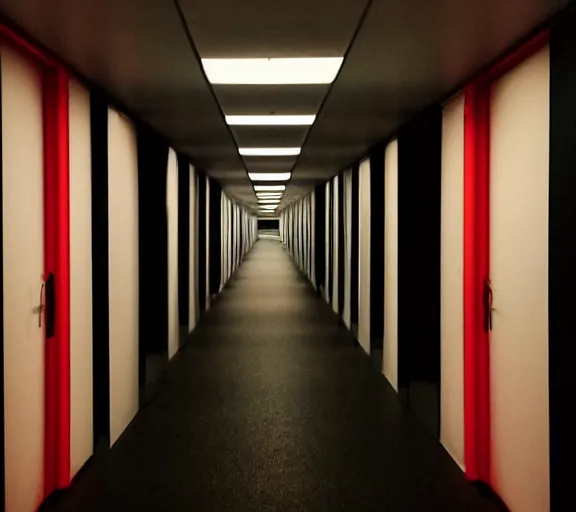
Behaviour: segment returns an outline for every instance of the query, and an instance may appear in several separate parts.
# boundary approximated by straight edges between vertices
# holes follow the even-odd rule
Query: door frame
[[[464,130],[464,249],[463,277],[464,325],[464,455],[467,479],[491,485],[490,465],[491,435],[490,388],[490,335],[484,324],[484,284],[490,276],[490,105],[492,84],[505,74],[541,49],[549,43],[549,31],[543,31],[486,69],[465,87]]]
[[[38,66],[43,78],[44,200],[44,276],[54,273],[56,294],[58,300],[55,315],[55,334],[50,343],[45,343],[45,413],[44,470],[44,498],[56,490],[67,487],[70,482],[70,260],[69,233],[69,75],[66,69],[44,51],[5,25],[0,24],[0,44],[8,45]],[[4,390],[2,389],[1,400],[2,420],[4,420]],[[4,436],[2,431],[0,443],[4,455]],[[1,495],[4,502],[4,478]],[[2,320],[2,348],[3,354],[3,324]],[[1,379],[3,383],[3,363]]]

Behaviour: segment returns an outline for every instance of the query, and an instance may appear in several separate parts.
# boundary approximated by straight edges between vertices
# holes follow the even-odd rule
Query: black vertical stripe
[[[108,178],[108,104],[94,91],[90,96],[91,150],[92,225],[92,238],[93,328],[93,420],[94,452],[107,448],[110,444],[110,397],[109,338],[109,249]]]
[[[219,293],[222,273],[222,262],[221,258],[222,242],[222,215],[221,198],[222,194],[220,185],[215,180],[209,180],[209,271],[210,297]]]
[[[440,378],[440,226],[442,113],[440,107],[428,110],[400,130],[398,140],[398,290],[398,375],[400,395],[411,411],[435,437],[439,436]]]
[[[187,329],[189,324],[189,305],[190,249],[190,168],[188,160],[184,155],[179,154],[178,157],[178,287],[179,309],[179,323]]]
[[[564,497],[570,495],[572,482],[570,469],[575,446],[575,439],[572,431],[571,404],[576,393],[573,365],[574,313],[576,309],[576,197],[576,73],[576,14],[571,13],[562,23],[552,29],[550,43],[550,159],[549,224],[549,386],[551,510],[561,510],[565,502]]]
[[[206,309],[206,298],[207,292],[206,288],[207,274],[206,276],[207,269],[206,252],[207,248],[206,209],[206,178],[203,173],[199,172],[197,174],[197,223],[196,227],[198,235],[197,242],[198,264],[198,274],[197,279],[198,297],[199,311],[201,315]]]
[[[384,311],[384,153],[384,147],[380,146],[373,149],[370,155],[370,339],[371,349],[379,350],[383,347]]]
[[[161,370],[168,360],[168,229],[167,206],[167,170],[169,149],[167,143],[149,128],[143,125],[137,125],[138,170],[139,288],[139,303],[140,403],[144,404],[151,399]]]

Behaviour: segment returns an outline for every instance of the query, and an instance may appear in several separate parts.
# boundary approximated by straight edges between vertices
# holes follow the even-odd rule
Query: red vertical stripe
[[[482,301],[484,283],[489,277],[489,88],[486,84],[478,83],[467,87],[465,93],[465,104],[464,123],[465,127],[464,156],[464,373],[465,435],[465,457],[466,473],[469,479],[489,482],[489,437],[490,433],[489,380],[489,338],[484,325],[484,313]]]
[[[50,72],[45,72],[43,97],[44,105],[44,226],[44,238],[45,280],[51,271],[57,276],[57,254],[55,242],[57,235],[57,225],[56,208],[58,187],[57,180],[58,173],[57,164],[57,132],[54,128],[56,115],[55,103],[51,100],[54,96],[55,85],[54,74]],[[56,467],[55,463],[57,455],[56,433],[57,425],[57,384],[54,378],[57,373],[57,349],[58,337],[55,331],[55,337],[45,340],[45,409],[44,476],[45,496],[49,495],[56,487]],[[59,291],[57,285],[56,295]]]
[[[56,284],[58,292],[58,302],[56,311],[57,361],[58,374],[53,376],[57,383],[58,422],[57,427],[58,462],[56,484],[57,488],[63,488],[69,484],[70,476],[70,256],[69,165],[69,76],[62,67],[56,69],[56,87],[54,100],[56,105],[57,156],[57,232],[56,242],[57,250],[57,265]]]
[[[46,278],[50,272],[55,276],[56,303],[55,334],[53,338],[46,340],[46,422],[45,459],[45,495],[50,494],[53,490],[67,486],[69,482],[70,467],[70,359],[69,355],[70,333],[70,296],[69,245],[69,149],[68,126],[69,122],[68,105],[68,76],[61,68],[50,68],[45,71],[44,80],[44,142],[45,164],[45,265]]]

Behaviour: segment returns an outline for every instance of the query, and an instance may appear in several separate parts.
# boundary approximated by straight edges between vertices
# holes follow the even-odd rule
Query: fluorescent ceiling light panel
[[[258,207],[263,210],[276,210],[277,206],[278,205],[271,206],[273,205],[262,205]]]
[[[267,204],[278,204],[282,201],[279,199],[259,199],[258,202],[260,205]]]
[[[226,118],[227,125],[236,126],[308,126],[312,125],[315,119],[316,115],[227,115]]]
[[[282,197],[283,193],[281,192],[257,192],[256,195],[259,198],[278,198]]]
[[[215,84],[248,84],[252,85],[265,84],[329,84],[333,82],[343,62],[343,57],[331,57],[329,58],[270,58],[202,59],[203,68],[210,83]]]
[[[295,156],[300,154],[301,148],[295,147],[270,147],[266,148],[239,148],[240,155],[245,156]]]
[[[285,189],[285,185],[254,185],[254,190],[257,192],[273,192],[284,191]]]
[[[249,178],[253,181],[289,181],[291,174],[289,171],[284,173],[249,173]]]

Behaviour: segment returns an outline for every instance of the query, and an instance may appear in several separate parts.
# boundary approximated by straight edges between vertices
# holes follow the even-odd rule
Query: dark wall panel
[[[374,148],[370,155],[370,205],[371,211],[370,230],[370,321],[371,350],[381,351],[383,345],[384,313],[384,174],[384,146]]]
[[[167,187],[168,144],[147,127],[140,124],[137,128],[138,171],[138,194],[139,210],[138,214],[139,236],[139,309],[140,383],[140,402],[144,403],[151,399],[161,367],[168,362],[168,237],[166,193]]]
[[[407,125],[399,132],[398,233],[398,308],[398,353],[399,391],[402,399],[413,413],[435,437],[439,437],[440,363],[440,209],[441,187],[441,108],[435,108],[427,111]]]
[[[258,219],[258,229],[261,230],[278,230],[279,228],[279,223],[278,219]]]
[[[198,296],[199,311],[201,315],[206,309],[206,297],[207,293],[206,286],[206,271],[207,267],[206,254],[207,245],[206,226],[206,178],[203,173],[198,172],[197,177],[197,222],[196,226],[197,232],[198,274],[197,278]]]
[[[222,270],[221,249],[222,251],[222,235],[221,231],[222,211],[221,201],[222,193],[220,185],[215,180],[210,180],[209,193],[210,194],[209,201],[209,268],[210,296],[218,294],[220,290]]]
[[[576,309],[576,200],[576,70],[576,14],[572,13],[559,25],[552,29],[550,45],[550,161],[549,264],[549,370],[551,510],[562,510],[565,506],[565,496],[570,495],[572,480],[570,472],[571,456],[575,450],[575,439],[572,431],[571,404],[576,393],[573,365],[574,313]]]
[[[110,413],[109,316],[109,263],[108,172],[108,106],[105,100],[93,92],[90,97],[91,133],[92,240],[93,328],[93,416],[94,452],[110,447]]]

